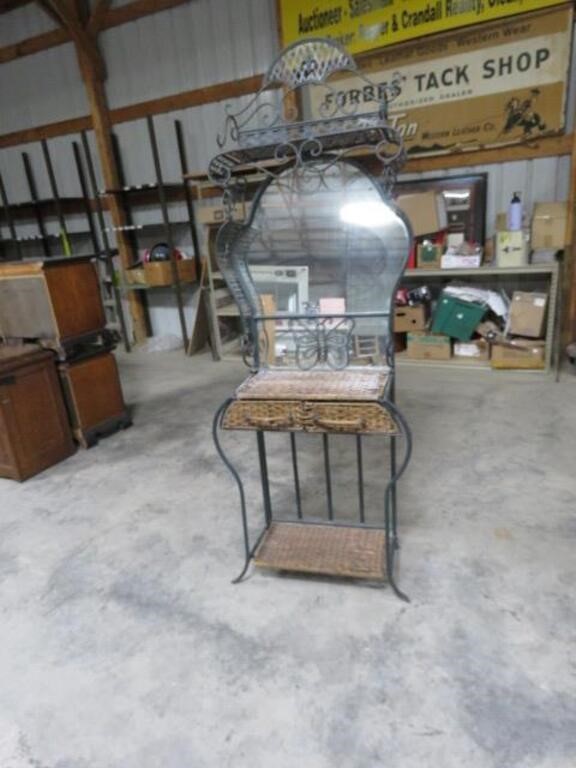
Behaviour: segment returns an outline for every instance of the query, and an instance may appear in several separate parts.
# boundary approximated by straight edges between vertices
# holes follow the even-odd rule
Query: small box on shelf
[[[482,253],[472,254],[464,254],[444,253],[441,258],[441,269],[461,269],[480,268],[482,260]]]
[[[416,264],[417,268],[426,269],[437,269],[441,267],[442,251],[443,249],[441,245],[433,243],[429,241],[426,241],[417,245]]]
[[[452,356],[452,346],[450,337],[442,334],[433,334],[420,331],[409,332],[407,336],[407,346],[406,357],[411,359],[422,360],[450,360]]]
[[[147,262],[142,266],[138,266],[127,269],[125,273],[127,283],[131,285],[149,287],[170,286],[173,281],[171,261],[156,261],[154,262]],[[195,262],[191,259],[182,259],[177,262],[177,270],[179,280],[184,283],[191,283],[195,281],[196,277]]]
[[[484,361],[488,361],[490,358],[490,345],[485,339],[476,339],[465,342],[455,342],[453,346],[454,358],[471,359]]]
[[[495,369],[527,369],[542,370],[545,366],[545,342],[541,341],[532,341],[516,339],[510,341],[507,345],[496,344],[492,346],[491,367]]]
[[[199,224],[222,224],[226,219],[226,212],[222,204],[198,205],[196,211],[196,219]],[[232,212],[232,219],[236,221],[244,221],[246,214],[246,205],[242,202],[238,202],[233,205]]]
[[[520,267],[527,265],[527,244],[525,235],[522,230],[505,230],[496,232],[496,262],[499,267]]]
[[[544,329],[548,296],[544,293],[514,291],[510,308],[508,326],[508,332],[512,335],[514,335],[537,339],[542,337]]]
[[[421,330],[426,328],[428,320],[428,314],[427,307],[422,304],[413,306],[399,306],[395,308],[394,329],[396,333]]]
[[[567,228],[568,206],[566,202],[553,202],[551,203],[536,203],[533,210],[531,243],[533,249],[538,250],[564,249],[568,239]]]

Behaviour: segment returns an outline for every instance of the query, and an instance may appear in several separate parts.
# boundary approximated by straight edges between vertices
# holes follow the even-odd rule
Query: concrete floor
[[[236,494],[211,445],[210,426],[213,410],[244,374],[240,366],[166,353],[121,358],[126,397],[134,406],[135,426],[22,485],[0,480],[0,768],[549,768],[573,768],[576,764],[576,554],[576,377],[567,374],[559,385],[537,376],[402,369],[399,378],[399,400],[414,430],[414,457],[400,490],[402,550],[399,580],[413,601],[406,606],[387,589],[257,573],[241,586],[229,584],[241,566],[241,536]],[[253,500],[260,501],[254,473],[248,480]]]

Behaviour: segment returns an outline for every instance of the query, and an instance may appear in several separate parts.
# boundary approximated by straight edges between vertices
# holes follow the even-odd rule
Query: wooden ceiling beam
[[[65,27],[62,20],[60,16],[56,11],[48,0],[36,0],[36,3],[53,22],[59,27]]]
[[[30,55],[67,43],[71,42],[70,36],[66,29],[60,27],[55,29],[21,41],[0,48],[0,63],[7,63],[13,60]]]
[[[20,7],[30,4],[34,0],[0,0],[0,14],[6,13]]]
[[[93,25],[88,24],[89,31],[96,32],[116,27],[136,20],[189,2],[189,0],[133,0],[135,1],[116,8],[109,8],[99,21]],[[4,63],[67,43],[72,42],[70,34],[63,27],[47,32],[0,48],[0,63]]]
[[[104,79],[105,75],[104,63],[93,36],[84,28],[80,14],[80,8],[74,0],[37,0],[38,4],[53,18],[60,21],[61,25],[65,28],[75,45],[78,52],[84,76],[93,78]]]
[[[98,0],[90,16],[87,27],[90,33],[97,34],[101,29],[104,22],[112,0]]]

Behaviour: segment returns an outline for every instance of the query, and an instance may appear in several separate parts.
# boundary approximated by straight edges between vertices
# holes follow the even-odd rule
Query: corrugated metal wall
[[[278,50],[275,0],[192,0],[184,5],[105,31],[101,36],[101,47],[108,69],[107,92],[111,108],[264,72]],[[88,107],[72,45],[68,44],[0,66],[0,134],[88,113]],[[424,176],[453,175],[479,171],[489,173],[487,223],[488,234],[492,234],[496,212],[505,209],[513,191],[522,189],[528,211],[534,202],[567,198],[570,169],[569,158],[545,158],[541,159],[431,173]],[[181,119],[185,131],[189,163],[192,169],[205,169],[216,148],[216,135],[223,125],[224,103],[215,103],[155,117],[155,121],[165,181],[177,181],[180,174],[173,121]],[[116,125],[127,183],[140,184],[155,180],[145,120]],[[20,154],[24,149],[31,155],[41,198],[51,196],[38,143],[0,151],[0,168],[12,202],[29,200]],[[32,4],[1,16],[0,45],[5,45],[52,28],[54,23]],[[71,136],[49,141],[62,196],[80,193],[72,156]],[[177,323],[170,296],[154,295],[158,306],[152,317],[156,332],[176,331]],[[567,109],[570,131],[572,127],[576,93],[576,77],[572,77]],[[144,224],[159,220],[157,208],[139,210],[135,221]],[[192,247],[185,225],[177,227],[177,235],[184,249]],[[185,207],[174,205],[170,210],[175,221],[185,221]],[[158,235],[151,229],[141,239],[142,246],[150,246]],[[19,231],[32,234],[36,230],[32,221]],[[80,231],[86,227],[80,216],[72,226]],[[82,251],[90,248],[89,239],[77,241]],[[247,102],[249,96],[235,100],[235,109]],[[576,74],[576,54],[574,50],[571,72]],[[122,5],[129,0],[117,0],[113,5]],[[411,174],[405,178],[418,178],[421,174]]]

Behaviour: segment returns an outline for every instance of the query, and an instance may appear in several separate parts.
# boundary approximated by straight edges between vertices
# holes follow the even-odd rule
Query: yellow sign
[[[352,54],[384,47],[423,36],[542,9],[561,4],[562,0],[279,0],[283,46],[308,37],[328,37],[342,44]]]
[[[385,50],[372,56],[369,68],[363,70],[373,84],[349,74],[330,81],[329,87],[318,86],[308,98],[308,117],[319,119],[335,107],[345,110],[371,111],[375,92],[397,77],[398,94],[389,104],[389,122],[403,137],[408,154],[414,155],[460,151],[521,142],[558,133],[564,129],[567,73],[569,67],[573,17],[571,9],[564,7],[524,18],[522,23],[512,20],[489,25],[481,31],[460,30],[445,36],[440,45],[425,40]]]

